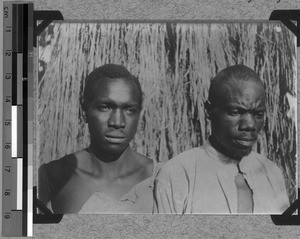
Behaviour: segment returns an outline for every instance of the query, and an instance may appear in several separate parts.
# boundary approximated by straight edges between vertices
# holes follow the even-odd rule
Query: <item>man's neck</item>
[[[242,158],[243,157],[235,154],[234,154],[225,148],[212,134],[208,139],[212,147],[222,154],[226,156],[239,162]]]
[[[134,160],[134,156],[132,152],[130,147],[128,146],[121,154],[117,155],[108,155],[108,157],[105,153],[101,154],[102,153],[94,150],[93,151],[93,147],[89,147],[87,151],[90,153],[93,158],[95,163],[95,167],[94,170],[97,170],[99,174],[101,177],[114,178],[119,178],[126,175],[129,172],[131,172],[132,167],[134,163],[130,161]]]

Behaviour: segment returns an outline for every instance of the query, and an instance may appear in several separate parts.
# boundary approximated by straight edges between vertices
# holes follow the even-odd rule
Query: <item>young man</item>
[[[46,204],[50,204],[54,213],[152,213],[153,206],[152,187],[156,166],[154,161],[132,150],[129,145],[136,132],[142,105],[142,92],[138,79],[129,73],[125,67],[119,65],[109,64],[96,69],[87,77],[84,91],[82,107],[84,114],[84,119],[88,126],[90,134],[90,147],[68,155],[60,159],[41,166],[39,170],[39,199]]]
[[[268,159],[253,151],[252,148],[264,123],[265,105],[265,96],[264,87],[257,74],[251,69],[242,65],[229,67],[218,73],[211,83],[208,102],[206,102],[206,110],[211,121],[212,134],[203,146],[185,152],[167,162],[157,176],[155,183],[155,195],[158,213],[216,213],[220,214],[239,213],[260,213],[275,214],[282,213],[289,205],[283,176],[277,165]]]

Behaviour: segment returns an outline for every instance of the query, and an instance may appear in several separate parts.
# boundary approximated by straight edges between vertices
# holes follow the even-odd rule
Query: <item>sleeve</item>
[[[252,179],[255,184],[256,182],[257,188],[263,189],[260,193],[266,197],[269,195],[268,205],[272,205],[272,214],[280,214],[284,212],[289,206],[289,200],[286,187],[286,183],[283,174],[282,170],[277,164],[266,158],[260,158],[260,160],[263,164],[264,168],[264,174],[258,174],[252,175]],[[265,179],[260,175],[266,175]],[[269,185],[268,186],[263,185]]]
[[[179,165],[175,165],[166,163],[162,168],[158,174],[154,182],[154,200],[155,204],[154,209],[154,213],[165,214],[182,214],[185,212],[186,204],[188,196],[188,188],[189,188],[185,170]]]
[[[269,177],[271,178],[270,182],[271,181],[274,192],[275,200],[276,200],[278,205],[280,208],[280,212],[284,212],[289,206],[290,205],[286,187],[285,181],[282,170],[276,165],[270,173],[269,171]]]

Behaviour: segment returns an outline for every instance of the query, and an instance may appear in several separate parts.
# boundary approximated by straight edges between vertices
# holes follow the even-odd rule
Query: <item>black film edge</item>
[[[58,223],[62,220],[63,216],[63,214],[53,214],[41,201],[37,199],[37,188],[35,185],[33,188],[33,223],[36,224],[45,224]],[[43,213],[42,214],[38,214],[37,211],[38,210],[39,210]]]
[[[34,39],[33,46],[35,47],[37,46],[37,42],[36,37],[39,36],[42,31],[54,20],[64,20],[63,16],[60,11],[34,11]],[[43,21],[38,25],[37,26],[37,21]]]
[[[297,38],[297,47],[300,47],[300,10],[274,10],[271,14],[269,20],[280,20]],[[37,191],[35,186],[33,192],[34,200],[34,204],[33,223],[37,224],[40,223],[59,223],[64,215],[60,214],[54,214],[39,201],[36,196]],[[34,47],[38,46],[37,45],[36,38],[53,20],[63,20],[63,17],[60,11],[34,11]],[[300,208],[299,191],[300,189],[298,189],[298,199],[281,215],[271,215],[272,220],[275,225],[300,225],[300,216],[299,212]],[[44,214],[37,214],[37,209],[38,209]],[[297,209],[298,211],[298,215],[292,215]],[[37,21],[42,21],[38,26],[37,25]],[[297,25],[294,24],[293,21],[297,21]]]
[[[300,10],[273,10],[269,18],[269,20],[280,20],[297,38],[297,47],[300,47]],[[294,24],[293,21],[297,21],[297,25]]]
[[[271,218],[274,224],[277,225],[300,225],[300,212],[299,214],[300,208],[300,198],[299,200],[300,192],[300,188],[298,188],[298,199],[291,204],[291,205],[283,214],[279,215],[271,215]],[[298,209],[298,211],[297,215],[291,215],[297,211]]]
[[[300,47],[300,10],[273,10],[269,18],[269,20],[280,20],[297,38],[297,47]],[[298,199],[294,202],[291,205],[282,215],[271,215],[272,222],[276,225],[300,225],[300,202],[299,198],[300,194],[299,191],[300,189],[298,187]],[[298,209],[298,211],[297,215],[291,215],[297,211]],[[296,21],[297,25],[294,24],[293,21]]]
[[[37,199],[37,186],[33,187],[33,223],[36,224],[43,224],[58,223],[62,220],[63,214],[53,214],[41,201]],[[62,15],[60,11],[34,11],[34,15],[33,19],[34,23],[34,29],[33,46],[36,47],[37,45],[37,39],[36,39],[45,28],[54,20],[64,20]],[[40,210],[43,214],[38,214],[36,210]],[[37,26],[38,21],[42,22],[38,25]]]

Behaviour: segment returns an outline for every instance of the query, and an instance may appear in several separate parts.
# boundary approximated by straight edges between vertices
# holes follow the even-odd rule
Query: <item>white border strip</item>
[[[15,106],[12,106],[11,110],[12,114],[11,124],[12,136],[11,147],[12,157],[15,158],[17,157],[17,108],[19,107]]]
[[[28,237],[32,237],[33,235],[33,166],[28,166],[28,179],[27,202],[27,235]],[[30,149],[27,150],[30,151]]]
[[[19,210],[22,210],[23,194],[23,158],[17,158],[17,208],[15,209]]]

